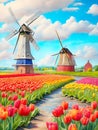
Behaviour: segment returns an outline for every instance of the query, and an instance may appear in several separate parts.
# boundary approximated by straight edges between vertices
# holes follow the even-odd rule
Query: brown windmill
[[[51,56],[56,56],[57,54],[57,56],[55,63],[57,62],[57,59],[58,61],[58,63],[57,67],[57,71],[75,71],[75,63],[74,56],[70,51],[68,48],[64,48],[60,38],[57,31],[56,32],[57,36],[62,49],[61,49],[59,53],[53,55]],[[60,59],[58,60],[59,59],[58,58]]]

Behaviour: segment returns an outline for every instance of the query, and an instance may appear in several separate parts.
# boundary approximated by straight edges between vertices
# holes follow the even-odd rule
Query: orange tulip
[[[68,130],[78,130],[78,128],[77,128],[76,124],[70,124],[68,128]]]
[[[2,108],[0,108],[0,119],[2,120],[6,120],[6,119],[8,116],[8,111]]]

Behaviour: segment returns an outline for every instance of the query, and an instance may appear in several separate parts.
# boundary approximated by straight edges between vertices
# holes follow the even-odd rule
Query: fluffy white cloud
[[[62,9],[66,7],[74,1],[75,0],[35,0],[37,1],[33,0],[25,0],[22,2],[19,0],[14,0],[16,1],[12,1],[6,4],[7,5],[1,4],[0,5],[0,12],[2,12],[4,13],[0,13],[0,21],[3,22],[12,22],[12,19],[8,10],[9,7],[11,7],[13,11],[14,12],[17,19],[19,19],[24,16],[24,15],[29,16],[37,10],[38,10],[43,13],[55,10]]]
[[[75,55],[76,55],[77,58],[89,59],[93,59],[97,57],[98,59],[98,53],[96,49],[92,46],[86,46],[88,45],[85,46],[81,49],[77,51]]]
[[[88,33],[90,35],[98,35],[98,23],[95,25],[88,22],[89,21],[82,20],[78,22],[76,21],[75,17],[72,16],[63,24],[58,21],[57,21],[53,23],[52,22],[50,19],[46,19],[44,16],[40,16],[40,18],[36,20],[36,22],[31,25],[31,28],[35,28],[35,38],[38,40],[50,40],[57,39],[57,37],[55,31],[56,30],[58,31],[61,38],[64,39],[68,38],[72,33]]]
[[[64,39],[68,38],[71,34],[76,33],[88,33],[90,35],[98,35],[98,23],[96,24],[92,24],[89,22],[85,20],[81,20],[77,22],[75,18],[76,17],[71,16],[69,19],[68,18],[64,24],[63,24],[58,21],[54,22],[54,23],[49,19],[48,19],[41,15],[36,21],[37,22],[34,22],[29,26],[34,30],[35,34],[35,39],[40,40],[52,40],[57,39],[57,37],[55,31],[56,30],[58,31],[61,38]],[[3,32],[4,30],[8,30],[9,26],[8,24],[4,24],[2,27],[1,29],[0,27],[0,32]],[[28,19],[28,18],[29,17],[25,16],[19,21],[21,25],[22,24]]]
[[[97,4],[93,4],[89,9],[87,13],[90,14],[94,15],[98,15],[98,5]]]
[[[42,59],[41,58],[37,64],[39,66],[54,66],[55,62],[55,61],[54,57],[47,55]]]
[[[11,53],[10,53],[6,51],[2,51],[1,53],[0,51],[0,60],[10,59],[9,58],[11,57]]]
[[[9,41],[7,41],[4,39],[3,38],[0,42],[0,51],[7,50],[11,48],[11,45],[7,42]]]
[[[4,60],[10,58],[11,58],[12,54],[9,52],[8,51],[10,48],[11,50],[11,45],[4,39],[2,39],[0,43],[0,60]]]

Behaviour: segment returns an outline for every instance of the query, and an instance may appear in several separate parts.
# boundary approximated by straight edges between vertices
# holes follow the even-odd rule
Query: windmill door
[[[27,66],[26,73],[30,73],[30,68],[28,67]]]

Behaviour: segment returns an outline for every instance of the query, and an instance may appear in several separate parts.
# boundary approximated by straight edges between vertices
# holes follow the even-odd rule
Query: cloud
[[[90,14],[94,15],[98,15],[98,5],[97,4],[93,4],[89,9],[87,13]]]
[[[11,54],[12,55],[9,51],[8,53],[8,50],[11,49],[11,45],[4,39],[2,39],[0,43],[0,60],[3,60],[11,58]]]
[[[96,24],[91,24],[89,21],[85,20],[81,20],[77,22],[75,18],[76,17],[71,16],[70,18],[66,20],[64,24],[60,23],[62,22],[57,21],[53,23],[50,19],[48,19],[42,15],[37,19],[37,20],[30,25],[30,27],[33,31],[34,29],[35,34],[34,36],[36,40],[40,40],[44,41],[45,40],[52,40],[57,39],[57,34],[56,36],[55,30],[57,30],[58,31],[61,38],[61,39],[65,39],[69,37],[71,34],[76,33],[86,33],[90,35],[98,35],[98,23]],[[0,28],[0,32],[3,32],[5,30],[7,31],[9,27],[7,24],[5,24]],[[25,22],[24,21],[28,19],[30,17],[25,16],[19,21],[21,25]]]
[[[10,59],[9,58],[11,57],[11,53],[10,53],[5,50],[5,51],[0,52],[0,60]]]
[[[3,38],[0,42],[0,51],[7,50],[11,48],[11,46],[9,42],[4,39]]]
[[[6,2],[10,0],[0,0],[0,3]]]
[[[77,22],[75,18],[75,17],[72,16],[63,24],[58,21],[57,21],[53,23],[52,22],[50,19],[46,19],[44,16],[40,16],[40,18],[36,20],[37,21],[30,26],[32,28],[34,28],[35,36],[36,39],[39,40],[52,40],[57,39],[57,37],[55,31],[56,30],[58,31],[61,38],[61,39],[65,39],[69,37],[71,34],[76,33],[88,33],[90,35],[98,35],[98,23],[96,24],[92,24],[89,22],[85,20],[81,20]]]
[[[80,9],[77,7],[68,7],[70,8],[67,7],[62,9],[64,10],[62,11],[76,11]]]
[[[55,59],[54,58],[54,57],[48,55],[47,54],[44,58],[39,60],[37,64],[39,66],[54,66]]]
[[[82,6],[84,4],[81,2],[77,2],[72,5],[74,6]]]
[[[62,9],[66,7],[72,3],[73,3],[74,0],[47,0],[49,1],[45,0],[25,0],[22,2],[19,0],[14,0],[16,1],[12,1],[6,4],[7,5],[2,4],[4,3],[0,4],[0,12],[4,12],[2,13],[0,13],[0,21],[3,22],[11,22],[13,21],[11,16],[8,10],[9,7],[11,7],[17,19],[21,19],[21,17],[25,16],[23,15],[29,16],[35,12],[37,10],[43,13],[50,12],[55,10]]]
[[[87,59],[91,59],[98,58],[98,53],[96,49],[92,46],[89,46],[87,45],[85,46],[81,49],[78,50],[75,55],[76,55],[77,58]]]

